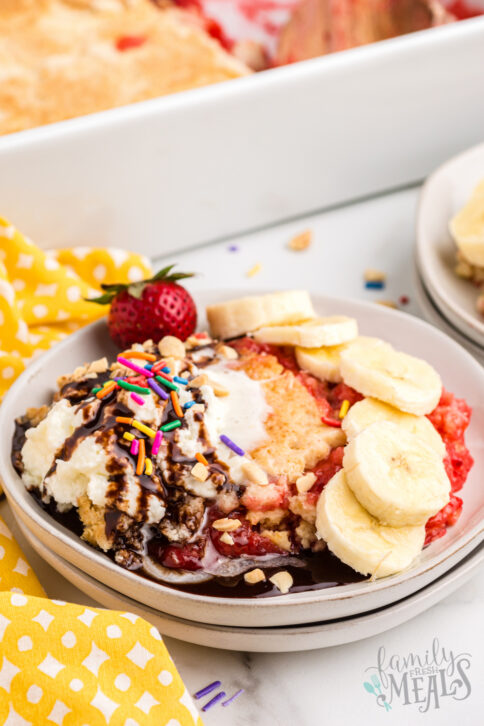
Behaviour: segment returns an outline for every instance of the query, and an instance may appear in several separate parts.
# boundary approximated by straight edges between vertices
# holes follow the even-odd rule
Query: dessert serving
[[[52,403],[18,418],[12,448],[12,462],[29,492],[55,518],[122,566],[153,580],[199,594],[262,597],[388,576],[410,567],[423,549],[457,521],[463,505],[456,493],[463,486],[473,461],[463,439],[472,413],[466,403],[443,390],[439,375],[427,362],[398,351],[380,339],[359,335],[357,321],[345,316],[316,317],[309,295],[303,291],[283,292],[220,303],[206,308],[210,330],[194,333],[196,316],[188,295],[166,269],[152,280],[129,287],[110,286],[101,302],[111,302],[109,330],[123,349],[114,362],[102,359],[85,364],[60,379]]]
[[[452,219],[449,225],[450,231],[457,248],[455,271],[458,276],[468,280],[473,283],[478,291],[476,306],[477,311],[484,317],[484,179],[476,187],[467,203]]]

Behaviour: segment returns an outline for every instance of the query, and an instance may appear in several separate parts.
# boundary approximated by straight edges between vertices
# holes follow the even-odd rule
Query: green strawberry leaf
[[[151,278],[134,283],[123,284],[119,283],[109,284],[102,284],[101,289],[105,293],[95,298],[87,298],[86,301],[92,302],[103,305],[111,303],[116,296],[122,292],[126,291],[133,297],[137,299],[141,299],[145,286],[153,282],[176,282],[180,280],[189,278],[194,276],[193,273],[171,272],[176,265],[172,264],[163,268]]]

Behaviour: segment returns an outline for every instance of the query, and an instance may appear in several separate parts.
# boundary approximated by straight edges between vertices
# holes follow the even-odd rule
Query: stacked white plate
[[[194,595],[142,577],[123,569],[51,518],[25,489],[10,460],[10,450],[15,418],[28,408],[50,402],[56,378],[85,361],[116,354],[108,339],[104,323],[100,322],[78,332],[36,360],[11,388],[0,409],[0,470],[5,491],[15,516],[32,545],[50,564],[82,590],[106,606],[134,610],[158,626],[162,633],[200,644],[223,648],[262,651],[280,651],[309,649],[345,643],[376,634],[401,623],[432,605],[470,577],[483,558],[481,544],[484,539],[484,491],[481,484],[484,456],[481,433],[484,428],[484,369],[460,346],[440,331],[413,317],[397,311],[367,303],[314,296],[313,300],[318,314],[342,314],[357,318],[362,334],[384,338],[401,350],[424,358],[440,372],[446,387],[468,401],[475,409],[466,440],[476,462],[463,491],[464,509],[458,522],[445,536],[431,544],[409,570],[387,578],[313,591],[295,593],[260,599],[222,598]],[[199,295],[197,301],[201,311],[207,303],[232,297],[232,292]]]
[[[468,281],[460,278],[454,273],[456,247],[448,228],[449,221],[467,201],[477,183],[484,179],[484,143],[452,159],[439,168],[428,178],[421,192],[417,224],[416,269],[417,273],[417,293],[424,313],[427,318],[457,340],[484,364],[484,316],[477,311],[476,304],[478,289]]]

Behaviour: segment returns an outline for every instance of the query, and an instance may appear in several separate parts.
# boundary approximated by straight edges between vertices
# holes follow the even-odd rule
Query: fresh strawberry
[[[172,335],[184,341],[195,331],[197,319],[196,307],[192,297],[185,288],[178,284],[179,280],[191,277],[192,274],[171,272],[174,266],[170,265],[156,274],[153,278],[130,284],[121,284],[101,285],[104,294],[89,301],[101,304],[110,304],[108,323],[109,332],[113,340],[121,349],[136,343],[141,343],[150,338],[157,342],[166,335]]]

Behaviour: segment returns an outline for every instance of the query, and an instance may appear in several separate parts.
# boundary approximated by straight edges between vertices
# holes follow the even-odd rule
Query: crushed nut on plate
[[[310,490],[316,481],[316,477],[314,473],[310,472],[300,477],[296,480],[296,487],[299,493],[305,493]]]
[[[216,397],[224,397],[229,395],[229,390],[220,384],[216,382],[209,378],[207,378],[207,383],[212,389]]]
[[[212,523],[212,527],[218,531],[227,532],[234,531],[241,526],[241,521],[238,519],[223,518],[216,520]]]
[[[268,579],[279,589],[281,593],[286,594],[290,589],[293,584],[293,579],[289,572],[285,571],[280,571],[282,572],[278,572]]]
[[[159,342],[158,346],[160,354],[164,357],[169,356],[175,358],[183,358],[185,355],[185,346],[182,341],[177,338],[173,336],[167,335]]]
[[[259,567],[255,569],[250,571],[244,574],[244,580],[249,584],[255,584],[262,581],[266,581],[266,577],[264,573]]]
[[[220,536],[220,541],[224,543],[229,545],[233,545],[234,541],[230,534],[226,531]]]
[[[205,374],[201,374],[192,379],[187,385],[187,388],[199,388],[204,385],[206,385],[208,380],[206,375]]]
[[[241,467],[244,474],[251,482],[256,484],[260,486],[265,486],[269,484],[267,473],[258,465],[252,461],[243,461]]]
[[[193,476],[200,481],[206,481],[209,475],[209,471],[207,467],[202,463],[198,462],[198,463],[194,465],[191,471],[192,476]]]
[[[238,358],[238,352],[233,348],[224,344],[220,344],[222,345],[217,346],[217,352],[224,357],[230,360],[234,360]]]

